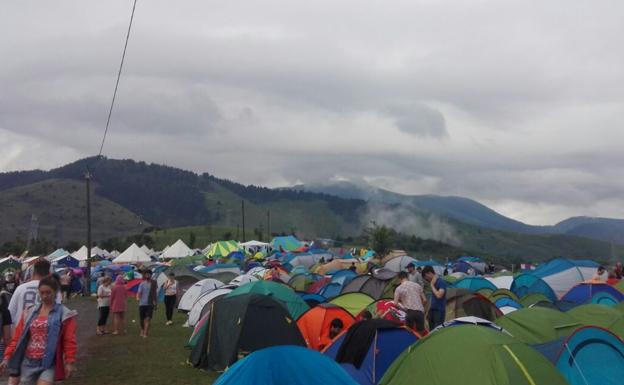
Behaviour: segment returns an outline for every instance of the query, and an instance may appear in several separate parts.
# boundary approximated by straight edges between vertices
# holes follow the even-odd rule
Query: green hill
[[[267,240],[272,234],[293,233],[302,238],[340,238],[355,239],[374,221],[415,239],[437,240],[443,244],[428,244],[424,250],[444,249],[445,253],[462,252],[491,257],[502,260],[543,260],[559,256],[593,258],[608,260],[623,253],[622,247],[612,247],[609,243],[575,236],[525,233],[497,230],[445,215],[441,211],[453,209],[452,205],[444,208],[444,200],[434,200],[439,210],[428,210],[415,204],[370,202],[360,199],[347,199],[323,193],[243,185],[205,173],[199,174],[166,166],[125,160],[87,158],[50,171],[31,171],[0,174],[0,244],[27,235],[31,214],[35,214],[39,219],[40,236],[60,245],[72,240],[85,243],[84,173],[87,167],[92,171],[94,183],[93,239],[99,241],[109,238],[139,234],[149,225],[157,229],[146,234],[154,238],[159,249],[181,237],[186,243],[195,238],[194,247],[200,247],[223,237],[243,239],[241,205],[245,201],[245,238]],[[474,206],[480,214],[490,209]],[[465,201],[459,200],[457,204],[465,208]],[[416,248],[423,246],[416,241]],[[270,224],[267,216],[270,211]]]
[[[14,187],[0,192],[0,227],[1,241],[6,242],[16,238],[27,239],[32,214],[37,217],[39,238],[44,238],[62,245],[70,241],[85,241],[86,234],[85,184],[77,181],[53,179],[49,179],[24,186]],[[92,201],[93,239],[103,239],[142,231],[149,223],[141,223],[137,215],[118,204],[100,196],[94,195]]]

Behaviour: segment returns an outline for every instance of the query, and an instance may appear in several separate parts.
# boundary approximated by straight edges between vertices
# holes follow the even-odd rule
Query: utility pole
[[[87,223],[87,255],[85,277],[86,275],[85,283],[84,292],[87,296],[91,295],[90,285],[91,271],[91,245],[92,247],[91,220],[90,189],[91,175],[88,169],[85,174],[86,188],[86,201]]]
[[[244,242],[246,241],[245,236],[245,205],[244,200],[241,201],[242,207],[242,241]]]

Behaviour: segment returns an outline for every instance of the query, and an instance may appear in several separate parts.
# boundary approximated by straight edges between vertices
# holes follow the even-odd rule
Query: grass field
[[[181,327],[185,319],[185,314],[174,313],[174,326],[165,326],[164,306],[159,306],[154,315],[152,332],[148,339],[139,338],[138,315],[138,307],[134,299],[129,299],[129,310],[127,314],[127,335],[123,336],[108,335],[100,337],[94,335],[96,317],[95,301],[91,299],[77,299],[71,301],[68,306],[79,310],[79,328],[89,328],[83,339],[79,334],[80,361],[78,366],[80,372],[77,377],[63,383],[70,385],[88,384],[93,385],[155,385],[164,384],[171,385],[210,384],[218,377],[216,373],[201,371],[191,367],[186,363],[190,351],[184,347],[193,329]]]

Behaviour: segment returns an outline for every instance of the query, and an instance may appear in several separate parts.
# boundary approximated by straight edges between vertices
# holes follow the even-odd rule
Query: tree
[[[393,231],[385,226],[378,226],[375,222],[371,222],[372,226],[365,231],[369,237],[369,242],[372,249],[376,251],[377,255],[383,256],[389,252],[392,246],[393,242]]]
[[[196,236],[194,232],[192,230],[189,235],[189,247],[194,249],[196,241]]]

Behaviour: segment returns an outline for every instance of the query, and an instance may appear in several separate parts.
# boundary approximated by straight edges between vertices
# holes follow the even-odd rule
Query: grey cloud
[[[424,104],[416,103],[411,105],[393,106],[389,108],[389,112],[393,117],[398,128],[402,131],[411,134],[420,136],[443,137],[448,135],[444,115],[438,110],[431,108]]]

